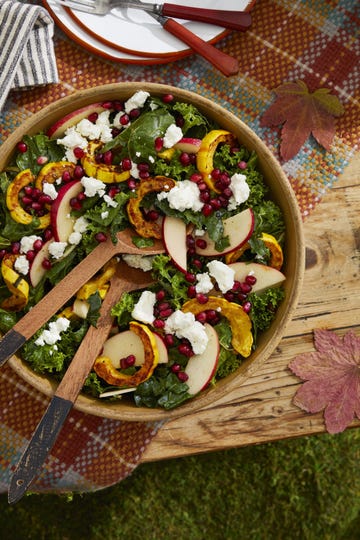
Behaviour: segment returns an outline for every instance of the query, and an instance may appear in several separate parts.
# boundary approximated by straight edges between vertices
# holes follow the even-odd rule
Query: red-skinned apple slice
[[[73,228],[75,219],[71,217],[71,207],[70,203],[71,199],[76,198],[79,193],[84,190],[80,180],[75,180],[61,186],[57,197],[53,202],[51,206],[50,219],[55,241],[66,242],[73,231]]]
[[[187,270],[187,257],[186,234],[186,225],[184,221],[179,218],[171,216],[165,216],[163,223],[163,228],[162,232],[163,236],[163,240],[166,251],[179,270],[185,273]]]
[[[195,395],[207,387],[215,373],[218,363],[219,353],[220,349],[218,336],[216,330],[210,325],[206,323],[205,325],[205,330],[208,337],[208,343],[204,352],[200,354],[192,356],[189,360],[185,369],[185,372],[188,376],[186,383],[189,387],[188,391],[190,395]]]
[[[192,138],[188,138],[184,137],[174,145],[175,148],[182,151],[183,152],[190,153],[194,154],[197,153],[201,145],[201,139]]]
[[[139,366],[144,363],[144,348],[143,343],[139,336],[130,330],[126,330],[114,335],[107,340],[104,344],[102,355],[107,356],[111,361],[115,368],[120,368],[120,360],[130,355],[134,355],[136,360],[134,365]],[[159,352],[159,363],[168,363],[168,355],[166,346],[161,336],[154,332],[153,332]]]
[[[256,277],[256,282],[252,287],[252,292],[261,292],[270,287],[275,287],[280,285],[286,278],[282,272],[272,267],[258,263],[250,262],[252,263],[238,262],[229,264],[229,267],[233,269],[235,273],[234,278],[237,281],[243,282],[249,274]]]
[[[224,236],[229,236],[229,246],[220,252],[215,249],[215,245],[213,241],[206,233],[200,238],[206,242],[206,247],[202,248],[197,246],[196,250],[199,255],[210,256],[221,256],[236,250],[244,244],[252,235],[254,227],[254,215],[252,210],[249,208],[223,221],[224,229]]]
[[[35,287],[41,280],[45,274],[46,270],[42,264],[44,260],[49,258],[49,245],[53,242],[53,238],[44,243],[41,249],[37,252],[35,257],[31,264],[29,272],[30,281],[32,286]]]
[[[63,117],[56,122],[48,129],[47,134],[49,138],[55,139],[63,137],[65,133],[66,129],[75,125],[85,118],[88,118],[92,114],[97,113],[99,114],[107,109],[100,103],[95,103],[82,108],[76,110]]]

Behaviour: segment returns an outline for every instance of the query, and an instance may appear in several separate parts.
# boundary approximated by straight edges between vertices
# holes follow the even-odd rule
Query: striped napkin
[[[58,82],[58,75],[53,43],[54,26],[53,21],[46,10],[39,6],[22,3],[15,0],[0,0],[0,111],[4,105],[9,92],[13,88],[21,88]]]

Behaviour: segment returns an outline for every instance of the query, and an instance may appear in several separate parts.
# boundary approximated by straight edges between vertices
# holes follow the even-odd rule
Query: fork
[[[251,17],[250,13],[243,11],[233,11],[227,10],[205,9],[168,3],[158,4],[153,4],[139,0],[55,0],[56,2],[65,7],[97,15],[105,15],[115,7],[140,9],[153,14],[203,22],[218,25],[230,29],[244,31],[251,25]]]
[[[186,44],[195,52],[201,56],[227,77],[237,74],[239,70],[239,65],[237,59],[223,52],[207,42],[203,40],[184,26],[173,19],[150,12],[149,13],[163,28]],[[96,5],[94,0],[55,0],[55,2],[62,6],[75,8],[75,6],[81,6],[83,11],[91,13]],[[98,4],[103,3],[110,7],[110,3],[116,0],[100,0]],[[121,5],[126,4],[121,2]]]

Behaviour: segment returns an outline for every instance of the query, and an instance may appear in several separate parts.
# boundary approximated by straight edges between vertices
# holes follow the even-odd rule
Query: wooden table
[[[257,373],[222,399],[196,413],[167,422],[160,430],[145,452],[143,462],[183,456],[325,432],[322,414],[307,414],[292,404],[292,400],[301,382],[286,366],[296,354],[313,350],[313,330],[319,328],[333,329],[341,335],[352,328],[360,336],[360,282],[359,278],[360,246],[360,184],[359,180],[360,156],[358,152],[340,178],[309,217],[305,220],[304,227],[306,246],[306,269],[302,292],[296,313],[276,351]],[[360,421],[354,421],[352,426],[360,426]]]

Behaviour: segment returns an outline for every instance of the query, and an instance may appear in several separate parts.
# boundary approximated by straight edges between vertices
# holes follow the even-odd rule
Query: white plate
[[[92,36],[86,31],[78,26],[65,9],[61,7],[52,0],[42,0],[45,6],[56,23],[71,39],[91,52],[116,62],[122,62],[132,64],[156,64],[168,62],[177,59],[169,57],[160,58],[156,57],[145,57],[125,52],[106,44]]]
[[[187,46],[181,41],[162,28],[160,24],[147,13],[138,9],[115,8],[106,16],[97,16],[73,10],[68,11],[78,27],[85,31],[94,39],[98,40],[108,47],[136,55],[149,57],[172,56],[180,57],[191,52]],[[204,0],[173,0],[172,3],[205,8],[243,11],[251,4],[251,0]],[[214,25],[176,19],[198,36],[205,41],[215,41],[226,35],[224,28]],[[147,0],[152,3],[158,3],[153,0]]]

